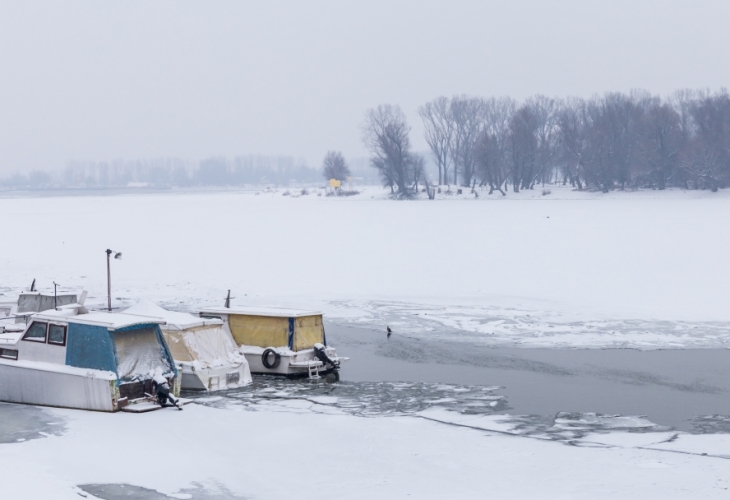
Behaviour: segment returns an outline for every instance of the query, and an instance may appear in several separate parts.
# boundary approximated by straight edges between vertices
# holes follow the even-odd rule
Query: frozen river
[[[252,387],[228,393],[223,397],[204,398],[201,402],[215,406],[235,404],[258,405],[289,400],[307,400],[356,415],[413,414],[434,408],[474,414],[507,414],[524,416],[541,423],[540,433],[554,423],[555,417],[579,419],[588,414],[642,416],[660,427],[701,433],[730,431],[730,375],[730,350],[698,349],[641,351],[632,349],[549,349],[490,347],[453,342],[433,341],[394,334],[388,341],[385,333],[359,328],[327,325],[328,342],[337,347],[340,354],[351,357],[343,366],[340,384],[263,377],[256,379]]]
[[[501,387],[498,393],[504,395],[509,413],[553,416],[559,412],[591,412],[607,414],[646,415],[651,422],[689,431],[704,429],[714,425],[722,429],[722,418],[696,420],[697,416],[730,415],[730,351],[718,349],[697,349],[641,351],[632,349],[565,349],[493,348],[477,345],[434,342],[394,335],[388,341],[384,332],[332,326],[327,329],[328,340],[338,347],[338,352],[352,357],[342,371],[342,381],[417,381]]]

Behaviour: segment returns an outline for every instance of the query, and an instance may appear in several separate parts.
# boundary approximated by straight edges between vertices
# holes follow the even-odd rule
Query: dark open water
[[[394,334],[388,341],[384,333],[365,329],[327,325],[328,342],[337,348],[338,353],[353,358],[342,366],[341,380],[349,382],[403,381],[440,383],[468,386],[501,387],[496,393],[505,396],[505,403],[496,411],[530,415],[554,415],[560,412],[590,412],[607,414],[646,415],[652,422],[688,431],[730,431],[730,425],[724,416],[730,415],[730,350],[703,349],[642,351],[630,349],[549,349],[491,347],[416,339]]]

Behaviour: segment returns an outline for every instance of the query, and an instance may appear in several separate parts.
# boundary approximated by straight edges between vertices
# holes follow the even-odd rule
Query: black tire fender
[[[274,369],[278,367],[281,360],[281,355],[272,348],[268,348],[264,350],[261,358],[263,366],[269,369]],[[270,363],[269,360],[271,354],[275,355],[273,363]]]

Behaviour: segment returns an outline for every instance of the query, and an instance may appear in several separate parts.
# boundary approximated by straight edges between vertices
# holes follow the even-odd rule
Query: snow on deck
[[[188,313],[167,310],[148,300],[141,300],[124,311],[125,314],[131,314],[153,318],[160,319],[166,323],[163,328],[186,329],[209,325],[217,325],[222,324],[222,320],[202,318]]]
[[[33,315],[33,320],[46,321],[61,321],[92,325],[105,327],[110,330],[114,330],[141,324],[165,324],[163,319],[123,313],[93,311],[85,314],[78,314],[72,309],[61,309],[56,311],[47,311]]]
[[[318,316],[324,314],[321,312],[296,309],[291,309],[272,307],[245,307],[238,306],[229,308],[222,307],[220,308],[204,308],[200,310],[200,314],[232,314],[256,316],[281,317],[299,317]]]

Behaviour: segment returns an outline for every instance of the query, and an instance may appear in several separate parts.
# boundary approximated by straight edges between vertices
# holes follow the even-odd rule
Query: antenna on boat
[[[230,308],[230,303],[231,299],[230,290],[228,290],[228,292],[227,296],[225,300],[224,307],[226,308]]]
[[[58,284],[54,281],[53,280],[54,290],[54,309],[57,309],[57,288]]]
[[[31,285],[30,290],[31,292],[36,291],[35,288],[36,279],[34,278]]]

